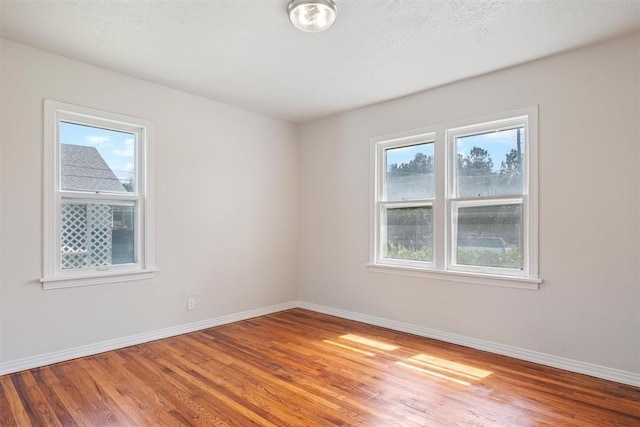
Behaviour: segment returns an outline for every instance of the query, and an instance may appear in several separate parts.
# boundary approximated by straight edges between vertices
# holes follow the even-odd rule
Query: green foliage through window
[[[430,206],[422,206],[418,207],[408,207],[390,208],[386,210],[387,232],[387,257],[397,259],[428,261],[432,260],[433,223],[432,210]]]
[[[522,255],[520,251],[516,249],[513,249],[502,252],[497,252],[481,250],[472,250],[470,251],[458,250],[457,255],[457,264],[463,265],[517,269],[522,269]]]
[[[422,246],[417,248],[413,247],[407,247],[400,245],[396,245],[392,243],[388,243],[387,248],[387,258],[394,259],[404,260],[421,261],[431,261],[433,258],[432,247],[428,246]]]

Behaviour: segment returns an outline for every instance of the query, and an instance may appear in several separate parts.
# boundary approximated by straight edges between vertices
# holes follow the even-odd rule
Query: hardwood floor
[[[640,426],[640,389],[487,353],[298,309],[262,317],[41,368],[0,377],[0,426],[109,425],[136,426],[165,425],[258,425],[271,426],[294,425],[323,426],[346,425],[383,426],[450,426],[611,425]]]

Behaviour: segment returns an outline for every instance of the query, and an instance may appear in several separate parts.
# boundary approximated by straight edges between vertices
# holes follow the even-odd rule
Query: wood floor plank
[[[12,376],[12,379],[14,389],[24,408],[26,416],[29,418],[29,424],[38,426],[41,425],[46,425],[45,416],[37,409],[38,403],[33,397],[28,395],[27,390],[27,386],[24,380],[25,372]]]
[[[31,422],[20,397],[13,383],[13,378],[19,374],[15,374],[13,375],[0,377],[0,408],[2,411],[0,414],[1,425],[13,425],[30,426]]]
[[[85,375],[83,372],[78,372],[78,368],[75,361],[68,363],[63,363],[50,366],[51,371],[60,380],[55,384],[51,386],[53,390],[77,424],[86,426],[99,425],[104,425],[104,420],[101,414],[101,402],[84,395],[80,389],[82,386],[79,378]]]
[[[129,426],[174,425],[259,426],[424,426],[544,426],[640,426],[640,388],[619,384],[488,353],[299,309],[278,313],[41,368],[0,377],[0,426],[108,425]]]
[[[306,419],[311,421],[315,420],[322,424],[326,424],[329,420],[331,424],[340,424],[341,422],[335,419],[335,411],[340,410],[340,405],[332,403],[323,396],[310,393],[292,383],[274,374],[274,366],[276,362],[273,356],[268,362],[266,367],[262,365],[264,358],[243,359],[235,358],[226,369],[239,378],[248,375],[243,381],[245,385],[249,385],[258,380],[256,386],[265,388],[268,393],[275,394],[267,390],[278,390],[277,396],[284,398],[288,396],[295,396],[295,400],[285,406],[281,405],[282,409],[293,409],[302,414],[306,413]],[[230,347],[219,339],[215,344],[219,349],[222,355],[238,351],[238,345]],[[313,411],[305,410],[305,405],[313,409]],[[209,353],[213,352],[210,347]]]
[[[50,377],[45,374],[50,371],[47,367],[40,369],[32,370],[36,383],[33,387],[41,392],[42,397],[57,419],[63,426],[67,426],[75,424],[73,418],[55,392],[53,391],[48,382]]]
[[[126,368],[113,357],[114,353],[109,353],[92,357],[92,368],[95,373],[95,378],[103,378],[101,384],[105,390],[136,421],[135,425],[145,426],[150,425],[174,425],[179,423],[170,415],[175,409],[157,394],[153,388],[149,387],[145,382],[135,381],[134,376],[127,373]]]
[[[239,367],[230,364],[225,367],[223,376],[215,369],[211,369],[205,364],[198,363],[200,356],[193,343],[189,344],[190,349],[189,354],[183,354],[181,363],[184,367],[182,371],[198,379],[199,384],[216,390],[231,390],[235,396],[236,402],[241,405],[246,405],[250,408],[256,408],[265,419],[277,425],[284,423],[289,424],[299,423],[303,419],[298,415],[296,406],[282,407],[282,399],[270,391],[269,383],[261,377],[254,376]],[[270,412],[274,407],[278,408],[277,417]],[[176,347],[166,350],[173,353]]]
[[[127,369],[142,380],[152,378],[154,388],[172,403],[179,413],[192,424],[214,425],[218,422],[223,423],[231,422],[235,418],[240,423],[258,423],[264,425],[271,425],[261,418],[259,414],[252,413],[214,390],[208,389],[207,394],[212,402],[224,402],[216,407],[207,405],[203,406],[201,402],[194,399],[188,382],[177,375],[174,368],[168,368],[160,364],[155,352],[152,360],[143,353],[135,354],[126,353],[122,355],[129,361]]]
[[[26,397],[30,401],[30,405],[24,405],[28,415],[33,411],[32,423],[35,425],[62,426],[63,424],[58,418],[54,407],[48,399],[44,396],[45,389],[36,384],[36,380],[30,371],[26,371],[21,374],[14,377],[14,383],[20,383],[20,387],[17,388],[21,397]]]

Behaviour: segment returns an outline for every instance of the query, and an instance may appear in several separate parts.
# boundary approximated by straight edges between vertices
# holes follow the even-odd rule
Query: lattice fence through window
[[[108,205],[96,204],[63,203],[61,213],[61,232],[62,268],[67,269],[112,265],[112,207]]]

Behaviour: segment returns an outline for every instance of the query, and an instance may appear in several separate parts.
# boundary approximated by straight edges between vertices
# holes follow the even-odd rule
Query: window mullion
[[[58,193],[61,199],[76,199],[91,200],[114,201],[136,201],[142,197],[137,195],[121,194],[104,193],[82,192],[75,192],[61,191]]]
[[[507,197],[499,196],[501,197],[488,197],[472,199],[468,198],[462,199],[457,199],[453,198],[449,200],[452,206],[455,205],[463,207],[470,207],[493,206],[505,205],[520,204],[524,204],[524,200],[523,196]]]
[[[486,196],[474,197],[462,197],[458,198],[456,197],[452,197],[449,199],[453,202],[459,203],[466,202],[482,204],[485,202],[492,204],[498,201],[501,203],[509,203],[509,201],[513,201],[515,203],[521,202],[523,198],[523,194],[516,194],[514,195]]]
[[[418,199],[414,200],[390,201],[383,201],[379,202],[381,206],[386,207],[409,207],[432,206],[434,203],[434,199]]]
[[[436,131],[435,146],[435,189],[434,214],[434,261],[436,269],[442,270],[446,268],[447,228],[446,198],[447,196],[447,157],[446,136],[444,129]]]

